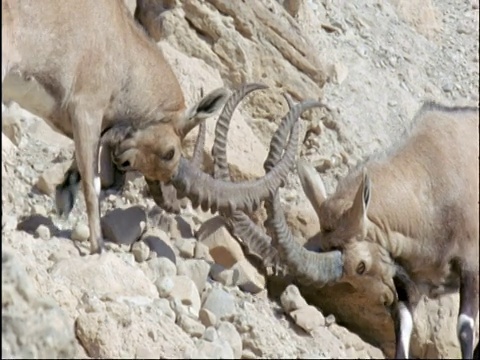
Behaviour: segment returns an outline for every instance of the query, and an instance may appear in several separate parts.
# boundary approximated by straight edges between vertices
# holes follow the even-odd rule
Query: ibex
[[[100,187],[98,163],[100,138],[103,132],[112,152],[116,163],[122,170],[137,170],[151,181],[172,182],[180,191],[181,195],[191,197],[206,207],[229,210],[254,208],[283,181],[293,163],[293,159],[282,159],[274,170],[261,179],[240,184],[216,181],[181,156],[181,141],[185,135],[202,121],[216,113],[226,101],[229,93],[224,89],[218,89],[207,95],[196,105],[186,108],[183,94],[177,79],[161,51],[137,24],[122,1],[114,0],[55,1],[51,0],[2,0],[2,88],[4,98],[16,101],[23,107],[45,120],[52,128],[74,140],[76,161],[59,192],[59,197],[72,199],[81,177],[86,203],[90,233],[91,253],[101,253],[103,245],[98,198]],[[63,213],[71,211],[72,202],[67,201]]]
[[[273,240],[241,212],[234,212],[230,219],[236,235],[255,248],[261,257],[275,261],[285,262],[300,282],[321,286],[338,281],[361,282],[362,277],[370,277],[377,288],[371,290],[378,294],[391,311],[396,333],[396,358],[408,358],[409,345],[413,324],[413,312],[422,294],[434,298],[443,294],[460,291],[460,305],[457,330],[463,358],[472,358],[474,342],[474,322],[478,312],[478,255],[479,251],[478,194],[478,108],[445,107],[434,103],[426,103],[416,115],[411,130],[389,151],[375,155],[359,166],[340,182],[335,193],[328,198],[324,186],[315,169],[302,159],[296,164],[303,188],[319,218],[322,230],[316,236],[321,245],[321,253],[309,251],[295,242],[286,222],[277,192],[265,203],[269,217],[266,224]],[[277,162],[285,145],[286,133],[280,129],[272,139],[270,155],[264,165],[267,171]],[[226,160],[221,156],[217,156],[218,167],[224,166]],[[283,125],[292,128],[293,123]]]

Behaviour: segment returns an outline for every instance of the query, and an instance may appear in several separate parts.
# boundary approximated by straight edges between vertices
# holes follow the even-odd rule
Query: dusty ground
[[[162,212],[151,199],[144,197],[144,179],[132,177],[122,193],[103,194],[102,213],[139,204],[147,211],[146,227],[164,246],[157,257],[144,245],[129,246],[109,244],[107,254],[101,258],[88,256],[88,244],[82,231],[86,221],[85,204],[81,195],[68,219],[58,219],[51,195],[44,194],[35,186],[42,175],[52,183],[72,156],[73,145],[71,141],[52,132],[43,121],[12,104],[2,114],[3,141],[2,146],[2,357],[165,358],[197,357],[248,358],[382,358],[382,352],[319,311],[302,305],[296,317],[287,315],[287,306],[267,296],[263,277],[247,265],[226,233],[200,247],[194,233],[211,215],[187,208],[178,218]],[[311,44],[309,48],[319,60],[326,83],[310,81],[290,90],[301,94],[309,89],[318,93],[304,96],[319,97],[332,109],[318,125],[320,131],[308,134],[299,154],[316,163],[329,193],[333,191],[338,178],[361,159],[388,146],[408,124],[425,99],[432,99],[448,105],[477,105],[479,98],[479,18],[478,1],[411,1],[403,0],[350,2],[350,1],[304,1],[293,19],[276,3],[264,0],[274,15],[295,23]],[[234,86],[243,74],[227,77],[228,67],[207,61],[210,54],[200,52],[201,47],[186,52],[170,33],[162,46],[170,48],[166,52],[180,78],[188,99],[196,96],[200,84],[211,88],[223,83]],[[272,107],[270,117],[258,110],[253,101],[241,108],[242,122],[248,124],[253,148],[265,152],[276,121],[283,113]],[[300,188],[297,176],[293,171],[283,192],[286,209],[302,208],[313,214]],[[458,356],[457,343],[435,344],[419,349],[416,356]],[[239,273],[256,279],[252,290],[219,274],[218,266],[240,268]],[[213,250],[215,241],[225,242],[228,252],[238,257],[228,264],[221,263]],[[252,176],[263,164],[259,161],[250,170],[238,165],[239,175]],[[241,157],[241,142],[229,152],[230,158]],[[188,13],[196,1],[185,1],[177,5]],[[245,79],[259,82],[253,69]],[[313,219],[299,231],[318,226]],[[186,63],[205,72],[183,69]],[[309,129],[316,119],[307,119],[304,128]],[[38,228],[35,219],[45,225]],[[311,324],[304,319],[317,319]],[[280,91],[288,87],[280,83]],[[437,333],[449,332],[440,328]]]

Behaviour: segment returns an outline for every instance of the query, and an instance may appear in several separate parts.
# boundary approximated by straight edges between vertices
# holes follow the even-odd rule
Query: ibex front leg
[[[419,295],[409,276],[402,266],[396,265],[396,273],[393,279],[396,292],[397,292],[397,299],[393,305],[392,309],[392,313],[395,329],[395,338],[396,342],[395,359],[409,359],[409,354],[410,342],[413,329],[413,313],[420,299]]]
[[[102,113],[99,111],[89,111],[82,107],[77,106],[69,109],[73,127],[73,134],[75,145],[75,149],[76,163],[81,177],[86,205],[90,233],[91,253],[101,253],[103,249],[103,241],[100,224],[100,217],[99,196],[101,188],[98,165],[98,150],[100,138],[102,118]]]
[[[462,359],[473,359],[473,352],[475,332],[475,320],[479,310],[479,276],[478,272],[463,269],[461,270],[460,285],[460,305],[457,329],[457,332],[461,348]]]

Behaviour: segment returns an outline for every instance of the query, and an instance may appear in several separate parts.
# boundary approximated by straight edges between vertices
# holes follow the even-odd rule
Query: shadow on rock
[[[71,230],[62,230],[55,226],[52,220],[48,217],[39,214],[35,214],[29,216],[23,217],[20,221],[17,226],[17,230],[26,232],[32,235],[35,235],[35,231],[42,225],[47,227],[50,231],[51,235],[54,236],[62,237],[70,239],[71,237]]]

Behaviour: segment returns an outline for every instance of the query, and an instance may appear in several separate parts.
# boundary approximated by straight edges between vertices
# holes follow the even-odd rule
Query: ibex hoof
[[[65,175],[65,180],[60,184],[56,186],[55,200],[57,212],[59,216],[67,218],[69,214],[73,208],[76,198],[76,194],[78,190],[80,182],[80,176],[78,172],[69,170]]]
[[[98,238],[96,242],[97,243],[92,243],[91,248],[90,254],[93,255],[97,254],[100,255],[104,252],[104,242],[102,238]]]

